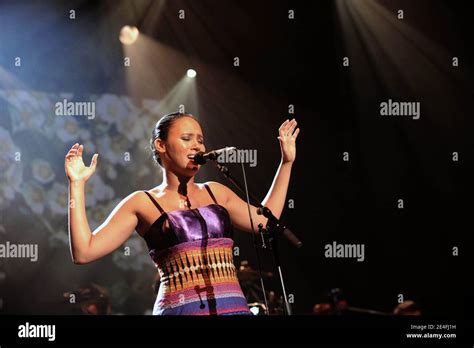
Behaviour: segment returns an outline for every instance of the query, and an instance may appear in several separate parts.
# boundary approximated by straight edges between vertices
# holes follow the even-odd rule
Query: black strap
[[[207,184],[204,184],[204,185],[211,197],[215,203],[216,204],[218,204],[217,201],[210,188]]]
[[[166,213],[165,212],[155,199],[154,199],[150,193],[146,191],[144,191],[147,195],[152,201],[157,208],[158,208],[161,213],[162,214]]]

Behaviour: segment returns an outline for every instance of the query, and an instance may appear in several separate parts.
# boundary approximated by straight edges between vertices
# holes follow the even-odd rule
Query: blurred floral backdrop
[[[98,169],[86,185],[86,208],[91,230],[97,228],[106,218],[119,201],[135,190],[152,188],[161,182],[161,172],[151,159],[148,143],[153,127],[159,117],[159,102],[155,100],[133,100],[128,97],[109,94],[96,95],[49,94],[23,90],[0,90],[0,237],[2,241],[39,244],[39,260],[36,264],[23,260],[3,259],[0,264],[3,276],[3,311],[19,313],[61,313],[69,311],[67,305],[61,305],[59,299],[63,291],[72,290],[83,284],[93,281],[105,287],[110,291],[113,311],[117,313],[132,314],[150,313],[154,298],[152,287],[155,271],[144,242],[136,233],[118,250],[101,260],[89,265],[81,266],[73,265],[70,257],[67,230],[67,216],[68,184],[64,170],[64,157],[69,148],[76,142],[84,144],[84,161],[87,166],[95,152],[99,153]],[[64,100],[72,102],[95,102],[95,117],[79,116],[56,116],[55,104]]]

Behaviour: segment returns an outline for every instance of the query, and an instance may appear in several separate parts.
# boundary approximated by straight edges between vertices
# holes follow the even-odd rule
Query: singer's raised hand
[[[76,143],[71,148],[68,152],[65,157],[65,170],[67,177],[70,182],[81,181],[86,181],[92,176],[96,169],[97,164],[97,160],[98,154],[94,154],[90,166],[85,166],[82,157],[83,149],[83,145]]]
[[[279,129],[279,134],[278,138],[280,142],[280,146],[282,155],[282,159],[283,163],[291,163],[295,161],[296,155],[296,140],[300,130],[299,128],[296,128],[298,122],[294,119],[290,120],[283,122]]]

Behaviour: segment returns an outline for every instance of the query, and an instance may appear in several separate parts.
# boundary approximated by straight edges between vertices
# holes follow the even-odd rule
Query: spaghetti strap
[[[218,203],[215,197],[210,188],[207,184],[204,184],[204,185],[211,197],[215,203],[215,204],[219,204]]]
[[[146,191],[142,191],[144,192],[148,195],[147,196],[151,199],[154,204],[159,210],[161,214],[164,214],[165,212],[155,199],[154,199],[150,193]]]

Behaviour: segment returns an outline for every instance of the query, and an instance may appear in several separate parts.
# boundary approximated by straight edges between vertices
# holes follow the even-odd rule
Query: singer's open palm
[[[278,138],[280,142],[282,156],[283,163],[294,162],[296,155],[296,140],[300,130],[299,128],[296,128],[298,122],[294,119],[290,120],[287,120],[280,126],[279,130],[279,134]]]
[[[92,175],[96,171],[97,160],[98,154],[94,154],[90,166],[85,166],[82,157],[83,150],[83,146],[76,143],[69,151],[66,155],[65,160],[65,171],[68,178],[70,182],[77,181],[87,181]]]

